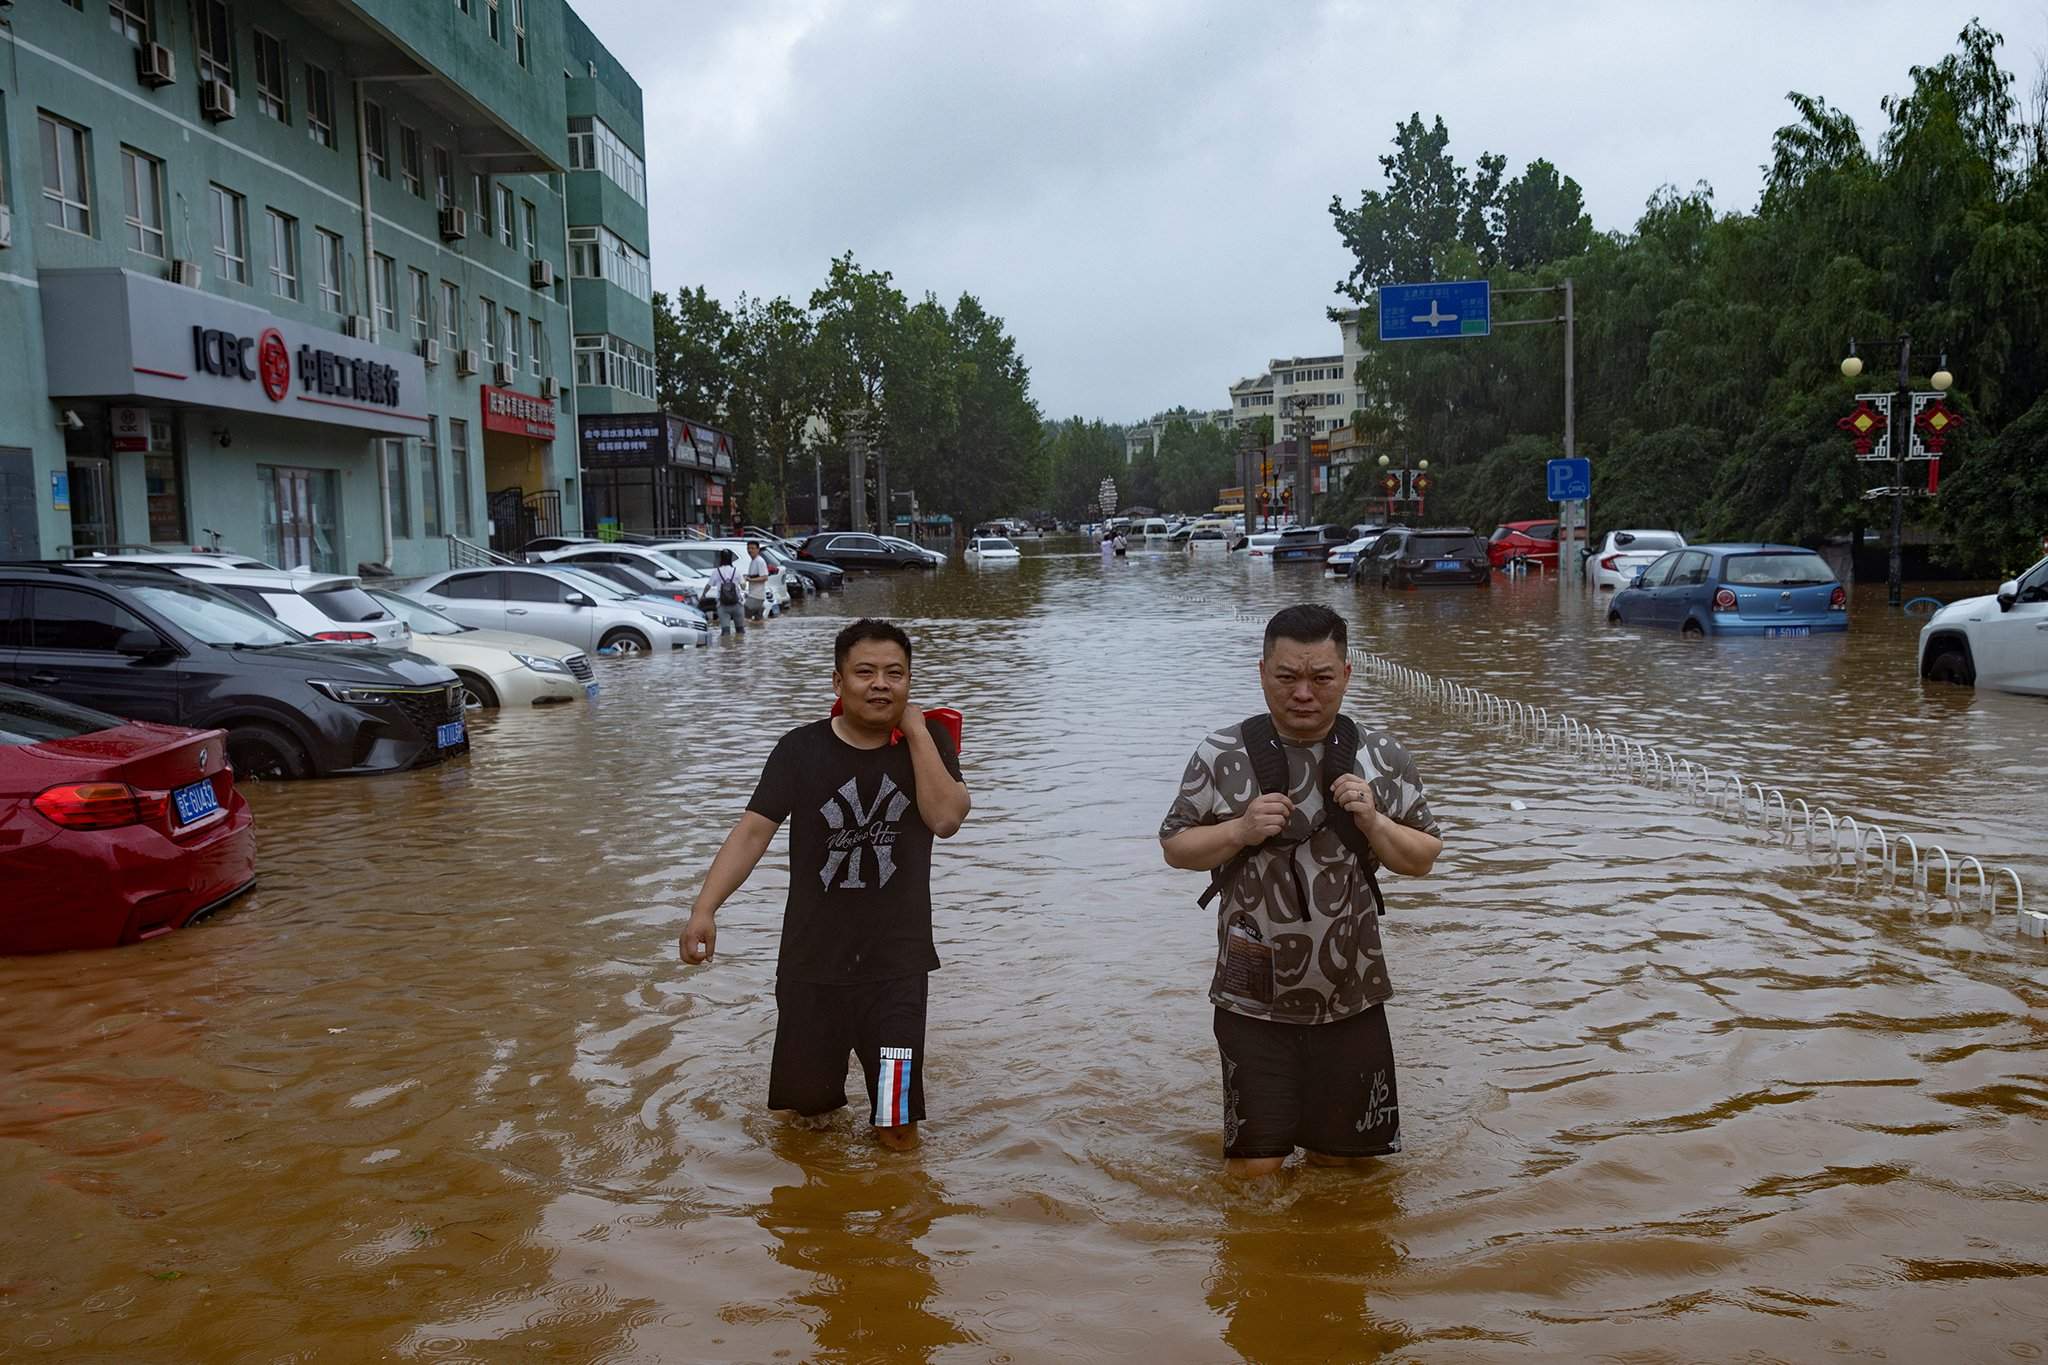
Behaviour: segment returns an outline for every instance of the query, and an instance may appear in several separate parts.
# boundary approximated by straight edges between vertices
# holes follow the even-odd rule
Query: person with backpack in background
[[[742,579],[738,565],[738,556],[732,550],[723,550],[718,564],[714,567],[707,593],[713,600],[720,622],[721,634],[745,634],[746,621],[743,609]]]
[[[1393,1052],[1383,1003],[1392,995],[1377,922],[1384,909],[1376,873],[1381,866],[1410,877],[1428,874],[1443,846],[1414,761],[1392,735],[1361,729],[1340,711],[1351,673],[1346,622],[1328,607],[1302,604],[1281,610],[1267,624],[1259,673],[1268,710],[1208,735],[1195,750],[1159,834],[1168,866],[1212,872],[1211,886],[1198,903],[1217,902],[1218,950],[1210,991],[1224,1087],[1224,1152],[1230,1176],[1275,1173],[1298,1146],[1316,1165],[1353,1165],[1401,1150]]]

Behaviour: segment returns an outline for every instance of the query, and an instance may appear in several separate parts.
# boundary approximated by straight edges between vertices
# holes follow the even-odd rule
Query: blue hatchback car
[[[1670,628],[1695,637],[1713,634],[1796,636],[1847,629],[1847,594],[1821,555],[1803,547],[1767,544],[1708,544],[1669,552],[1648,566],[1610,601],[1609,623]]]

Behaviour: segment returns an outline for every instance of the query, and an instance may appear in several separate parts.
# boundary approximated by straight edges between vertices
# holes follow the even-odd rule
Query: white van
[[[1143,522],[1141,533],[1146,539],[1165,539],[1171,534],[1171,528],[1166,519],[1159,517],[1150,517]]]

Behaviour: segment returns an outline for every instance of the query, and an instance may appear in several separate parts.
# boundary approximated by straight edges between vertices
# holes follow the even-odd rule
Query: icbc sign
[[[195,326],[191,329],[194,368],[210,375],[259,383],[270,402],[281,403],[288,396],[293,372],[293,357],[277,328],[266,328],[256,338],[221,329]],[[307,395],[317,394],[345,403],[396,409],[400,402],[400,379],[395,367],[302,344],[297,351],[297,369],[301,386]]]
[[[491,386],[483,386],[481,393],[483,425],[486,430],[510,434],[529,439],[552,441],[555,435],[555,406],[549,400]]]

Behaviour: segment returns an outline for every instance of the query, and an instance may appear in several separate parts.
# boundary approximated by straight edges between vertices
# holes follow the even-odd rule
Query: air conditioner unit
[[[200,91],[201,99],[201,112],[207,119],[218,122],[233,119],[236,115],[236,92],[230,85],[218,80],[207,80],[202,83]]]
[[[11,209],[4,204],[0,204],[0,249],[12,247],[12,226]]]
[[[517,376],[516,367],[506,362],[498,362],[493,365],[492,376],[494,385],[501,388],[508,387],[513,384]]]
[[[175,83],[175,62],[173,52],[165,45],[158,43],[149,43],[139,46],[136,54],[138,79],[145,85],[155,89]]]
[[[541,389],[542,396],[546,399],[551,401],[559,398],[560,388],[558,380],[552,376],[547,376],[542,380]]]
[[[202,274],[201,265],[197,261],[180,259],[172,261],[168,277],[172,282],[185,287],[196,289],[201,288]]]
[[[463,240],[467,234],[467,211],[460,206],[451,206],[439,210],[439,231],[443,240],[451,242]]]
[[[436,339],[429,338],[420,341],[417,346],[417,351],[423,360],[424,365],[430,368],[438,366],[440,362],[440,342]]]
[[[465,376],[474,375],[480,367],[480,361],[479,352],[474,348],[464,348],[457,353],[457,369],[459,374]]]
[[[547,260],[536,259],[530,262],[529,276],[531,288],[538,290],[551,290],[555,283],[555,273],[553,263]]]
[[[351,315],[345,318],[343,331],[345,335],[355,339],[368,340],[372,338],[372,323],[369,317],[362,315]]]

